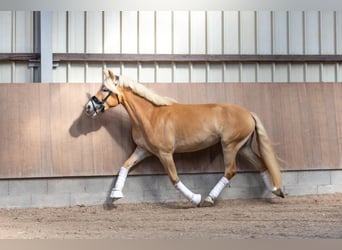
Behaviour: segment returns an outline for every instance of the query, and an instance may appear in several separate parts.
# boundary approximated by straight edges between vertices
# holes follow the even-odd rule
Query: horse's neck
[[[137,95],[132,92],[131,90],[126,89],[122,91],[124,95],[123,101],[123,105],[127,111],[132,121],[134,127],[135,126],[142,126],[147,124],[145,123],[149,121],[149,119],[150,115],[155,107],[154,106],[153,104],[144,98]]]

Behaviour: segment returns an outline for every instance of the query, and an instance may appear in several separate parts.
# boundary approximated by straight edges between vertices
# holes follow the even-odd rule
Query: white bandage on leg
[[[175,188],[179,190],[192,204],[196,205],[196,206],[200,204],[201,200],[201,195],[199,194],[195,194],[191,191],[179,180],[175,185]]]
[[[115,186],[112,191],[110,197],[114,199],[118,199],[123,198],[123,195],[122,190],[124,186],[128,173],[128,169],[124,167],[121,167],[119,173],[118,177],[117,178]]]
[[[228,185],[229,181],[226,177],[223,176],[219,181],[214,187],[209,194],[210,197],[214,200],[218,197],[224,188]]]
[[[277,190],[277,188],[273,186],[273,184],[270,178],[268,171],[267,170],[265,171],[260,173],[261,176],[268,190],[272,192]]]

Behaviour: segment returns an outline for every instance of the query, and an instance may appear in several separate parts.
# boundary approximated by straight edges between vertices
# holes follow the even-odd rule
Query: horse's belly
[[[201,150],[209,147],[215,144],[219,141],[219,137],[215,136],[211,136],[201,140],[193,140],[195,139],[189,140],[184,140],[176,142],[175,148],[175,152],[177,153],[188,152],[192,152]]]

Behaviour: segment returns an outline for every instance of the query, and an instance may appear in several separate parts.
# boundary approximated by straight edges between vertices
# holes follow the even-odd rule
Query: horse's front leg
[[[140,162],[147,157],[151,155],[148,151],[142,148],[138,147],[137,147],[130,157],[128,158],[124,164],[120,169],[116,182],[115,186],[112,190],[110,197],[116,200],[124,197],[122,192],[128,173],[130,169],[131,168]]]

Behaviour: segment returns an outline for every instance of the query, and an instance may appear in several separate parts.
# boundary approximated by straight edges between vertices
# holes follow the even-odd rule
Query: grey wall
[[[108,199],[108,195],[115,180],[115,177],[93,177],[89,178],[61,178],[41,179],[7,180],[0,180],[0,208],[51,207],[65,207],[79,205],[104,205]],[[153,176],[128,176],[124,191],[125,198],[116,203],[166,202],[177,201],[186,201],[182,195],[173,187],[166,175],[155,175]],[[342,171],[303,171],[283,172],[284,190],[288,195],[327,194],[337,192],[342,192]],[[271,198],[275,197],[266,190],[259,174],[253,173],[239,173],[231,180],[231,187],[224,190],[219,199]],[[223,174],[195,174],[193,175],[181,175],[180,178],[192,191],[201,193],[204,199]]]

